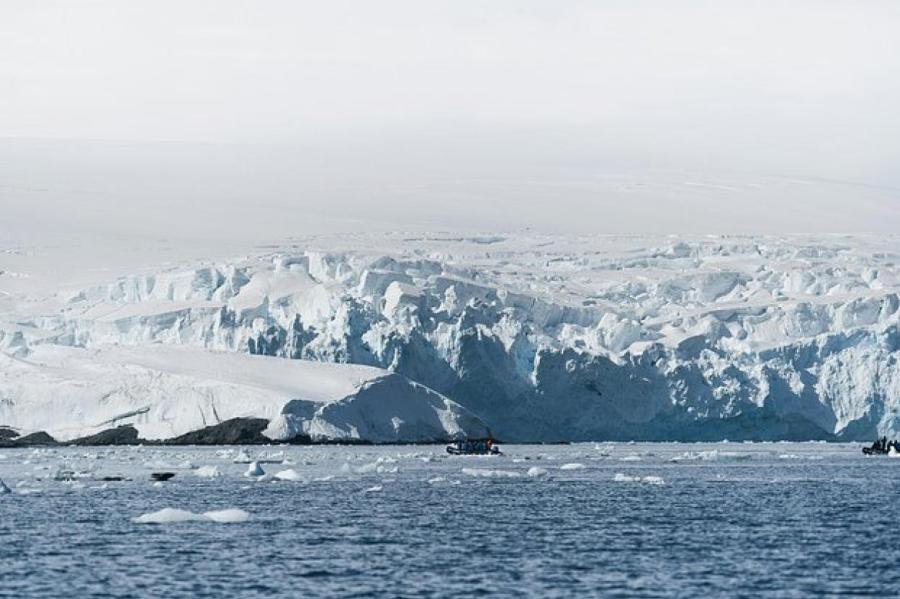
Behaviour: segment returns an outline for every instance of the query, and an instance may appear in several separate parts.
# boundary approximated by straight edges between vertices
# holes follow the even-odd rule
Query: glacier
[[[887,235],[727,236],[560,236],[521,232],[506,234],[433,234],[411,233],[306,236],[254,248],[238,255],[136,266],[54,273],[51,249],[10,248],[0,255],[0,426],[59,431],[72,426],[80,431],[148,404],[152,412],[116,419],[117,423],[133,422],[153,439],[236,415],[270,418],[269,435],[278,440],[302,433],[318,439],[427,440],[486,430],[505,441],[662,440],[857,440],[900,435],[900,265],[900,237]],[[316,395],[312,372],[331,367],[335,391]],[[71,378],[60,364],[72,362],[82,374]]]

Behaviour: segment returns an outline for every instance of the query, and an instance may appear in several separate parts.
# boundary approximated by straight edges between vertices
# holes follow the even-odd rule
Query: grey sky
[[[71,2],[4,0],[0,14],[0,204],[22,221],[84,223],[159,228],[172,204],[215,229],[254,225],[264,234],[270,224],[262,215],[271,207],[293,216],[270,225],[279,232],[353,214],[388,227],[537,227],[584,232],[711,230],[898,230],[900,140],[900,3],[891,1],[525,1],[422,0],[369,2],[95,1]]]

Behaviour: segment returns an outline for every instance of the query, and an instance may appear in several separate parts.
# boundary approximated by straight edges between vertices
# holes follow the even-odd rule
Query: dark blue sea
[[[900,494],[900,459],[862,457],[859,444],[721,444],[583,444],[564,446],[503,446],[503,457],[449,457],[441,446],[241,448],[81,448],[0,450],[0,477],[12,492],[0,495],[0,597],[453,597],[803,597],[900,596],[900,526],[894,501]],[[150,472],[174,472],[169,482],[154,484]],[[244,476],[256,460],[264,475]]]

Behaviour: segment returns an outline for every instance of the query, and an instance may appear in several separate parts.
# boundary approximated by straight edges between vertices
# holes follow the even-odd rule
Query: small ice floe
[[[428,484],[436,484],[446,482],[447,478],[442,476],[438,476],[427,480]]]
[[[184,510],[165,508],[155,512],[148,513],[132,519],[132,522],[142,524],[158,524],[188,522],[194,521],[199,522],[236,523],[246,522],[250,517],[246,511],[238,509],[228,509],[216,511],[211,511],[200,514]]]
[[[560,470],[568,471],[579,470],[585,469],[585,465],[581,463],[567,463],[560,466]]]
[[[614,482],[626,482],[641,483],[657,485],[663,485],[664,481],[661,477],[652,475],[644,476],[632,476],[621,473],[617,473],[614,477]]]
[[[275,452],[261,453],[260,454],[255,461],[262,464],[280,464],[284,462],[285,458],[284,451]]]
[[[10,488],[0,479],[0,495],[5,494],[10,494],[11,492]]]
[[[632,454],[624,457],[620,458],[620,461],[624,461],[628,462],[635,461],[642,461],[642,459],[640,456]]]
[[[314,481],[319,482],[325,482],[335,479],[334,475],[326,475],[324,476],[315,478]]]
[[[365,493],[372,493],[379,492],[383,490],[383,485],[375,485],[373,486],[368,488],[363,491]]]
[[[260,477],[265,475],[265,472],[258,462],[254,461],[255,462],[251,462],[247,470],[244,474],[245,477]]]
[[[463,468],[462,473],[469,476],[487,478],[518,478],[523,475],[519,472],[506,470],[490,469],[467,468]]]
[[[537,478],[546,476],[549,473],[546,469],[538,467],[530,467],[527,472],[526,475],[531,478]]]
[[[373,473],[384,474],[395,474],[399,472],[399,467],[395,466],[385,466],[384,463],[392,464],[397,461],[390,458],[380,458],[375,462],[369,463],[352,469],[359,474],[369,474]]]
[[[300,473],[293,469],[289,468],[278,472],[274,476],[276,479],[286,481],[293,481],[295,482],[304,480]]]
[[[222,476],[222,474],[218,467],[214,465],[205,465],[207,466],[202,466],[193,471],[194,475],[201,478],[218,478]]]
[[[54,481],[69,482],[76,480],[76,475],[74,471],[70,470],[62,469],[58,469],[55,473],[53,477]]]
[[[241,449],[238,453],[233,460],[233,463],[240,464],[249,464],[253,461],[245,450]]]

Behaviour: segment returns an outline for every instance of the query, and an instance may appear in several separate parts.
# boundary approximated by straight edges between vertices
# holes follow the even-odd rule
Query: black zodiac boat
[[[499,448],[491,438],[485,439],[469,439],[457,441],[447,446],[446,451],[452,455],[503,455]]]
[[[863,447],[862,450],[863,454],[868,455],[881,455],[900,454],[900,442],[894,440],[888,441],[886,437],[883,437],[875,441],[871,447]]]

